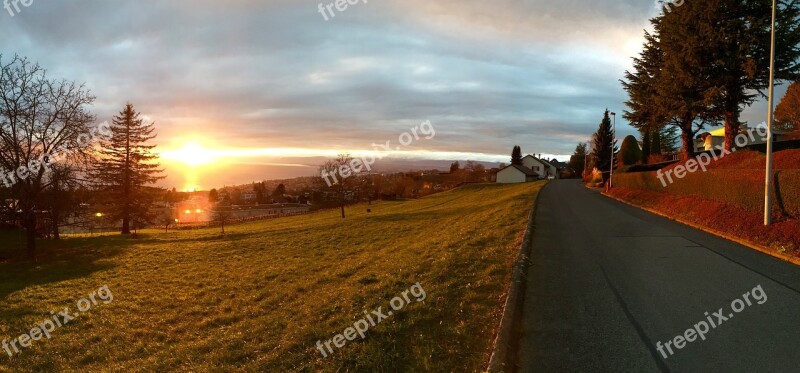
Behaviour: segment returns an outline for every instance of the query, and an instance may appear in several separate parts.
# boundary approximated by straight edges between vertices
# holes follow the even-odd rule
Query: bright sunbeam
[[[214,162],[215,158],[210,150],[195,142],[191,142],[178,149],[174,150],[165,151],[162,155],[165,159],[181,163],[187,166],[194,167],[202,166],[210,164]]]

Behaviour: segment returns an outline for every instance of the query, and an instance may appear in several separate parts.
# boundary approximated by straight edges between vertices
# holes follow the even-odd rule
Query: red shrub
[[[800,169],[800,149],[793,149],[791,150],[787,150],[775,153],[773,159],[775,169]]]

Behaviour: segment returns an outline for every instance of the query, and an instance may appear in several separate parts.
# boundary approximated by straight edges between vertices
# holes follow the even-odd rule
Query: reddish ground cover
[[[800,149],[794,149],[792,150],[787,150],[775,153],[773,158],[775,169],[800,169]]]
[[[767,248],[773,251],[800,259],[800,220],[783,218],[779,215],[775,215],[775,224],[769,227],[763,226],[763,216],[729,203],[692,196],[684,196],[625,188],[615,188],[608,194],[612,196],[636,205],[658,211],[666,215],[680,219]]]

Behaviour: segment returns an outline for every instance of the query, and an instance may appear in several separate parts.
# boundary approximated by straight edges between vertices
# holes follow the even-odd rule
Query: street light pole
[[[614,158],[614,153],[615,133],[616,113],[614,112],[609,113],[613,116],[612,138],[611,149],[611,156],[610,173],[608,187],[609,191],[612,187],[613,170]]]
[[[774,117],[774,87],[775,65],[775,46],[776,30],[775,30],[777,6],[777,0],[772,0],[772,7],[771,42],[770,69],[769,96],[769,108],[767,124],[766,176],[765,189],[765,211],[764,222],[765,226],[769,226],[771,222],[772,191],[773,177],[773,161],[772,157],[773,147],[773,141],[772,128]]]

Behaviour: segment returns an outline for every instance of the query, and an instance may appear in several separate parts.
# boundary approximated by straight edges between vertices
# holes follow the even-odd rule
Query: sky
[[[92,111],[104,122],[129,102],[157,127],[159,148],[167,164],[190,157],[227,158],[229,167],[216,167],[214,185],[314,173],[311,162],[297,161],[308,155],[313,161],[342,152],[358,153],[373,150],[372,144],[398,143],[399,136],[429,120],[436,130],[435,138],[416,140],[391,155],[398,158],[507,162],[512,147],[519,144],[524,152],[565,159],[596,130],[606,107],[621,115],[626,97],[618,81],[641,49],[643,30],[658,10],[651,0],[366,0],[355,1],[343,11],[324,9],[331,1],[305,0],[171,0],[167,1],[35,0],[13,16],[0,8],[0,52],[4,61],[15,53],[40,63],[52,77],[83,82],[97,98]],[[230,170],[236,165],[279,165],[281,170],[262,176],[257,171]],[[744,112],[743,119],[760,123],[766,115],[766,105],[760,102]],[[619,137],[637,133],[618,116]],[[207,164],[201,158],[192,167]]]

